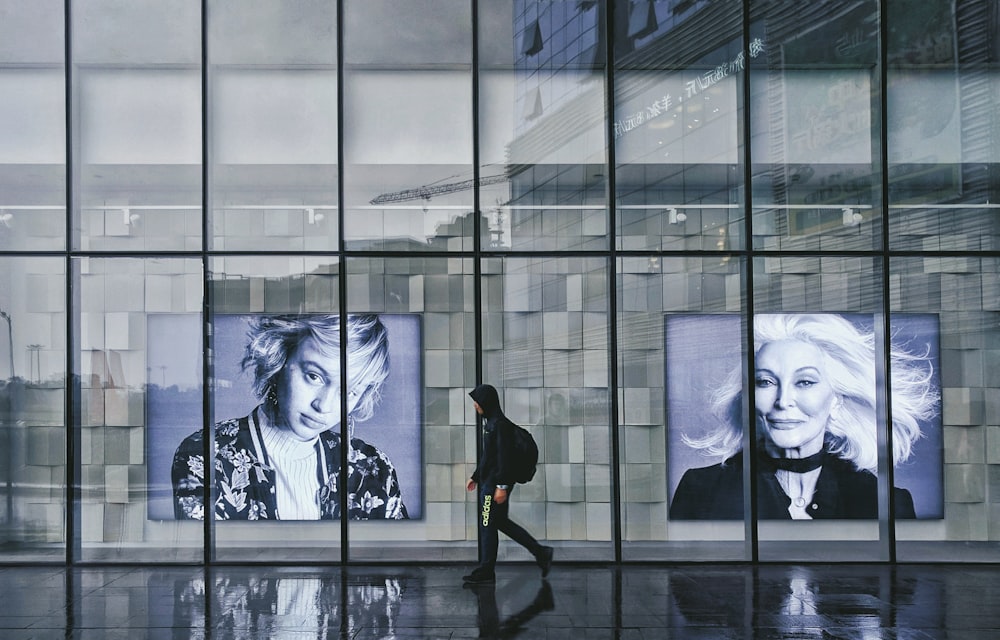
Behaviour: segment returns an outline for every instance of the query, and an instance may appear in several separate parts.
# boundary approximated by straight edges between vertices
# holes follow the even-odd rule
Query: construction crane
[[[505,174],[492,176],[482,177],[477,180],[475,178],[458,182],[426,186],[381,194],[370,201],[371,205],[377,205],[409,201],[418,199],[429,200],[434,196],[472,189],[475,185],[484,186],[509,181],[509,176]]]

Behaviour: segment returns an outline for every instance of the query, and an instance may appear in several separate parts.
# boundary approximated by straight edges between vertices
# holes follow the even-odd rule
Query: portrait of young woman
[[[159,471],[169,473],[172,516],[177,519],[251,520],[255,521],[339,519],[345,515],[352,520],[401,520],[421,516],[421,482],[419,317],[406,315],[348,314],[346,334],[347,392],[342,401],[340,315],[334,314],[243,315],[218,315],[213,320],[216,359],[213,409],[216,419],[210,430],[214,456],[211,476],[204,458],[206,429],[172,426],[156,397],[173,391],[151,388],[150,430],[158,449],[151,455]],[[150,517],[169,517],[160,503],[157,512],[150,511]],[[210,483],[211,504],[205,505],[205,483]],[[342,459],[347,458],[345,481],[341,477]],[[347,421],[342,429],[342,404],[346,405]],[[173,457],[164,455],[168,445]]]

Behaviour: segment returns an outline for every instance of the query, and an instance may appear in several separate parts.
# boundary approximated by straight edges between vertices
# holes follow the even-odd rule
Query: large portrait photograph
[[[340,318],[338,314],[216,315],[212,317],[213,376],[211,434],[214,439],[212,505],[204,505],[206,477],[204,413],[201,391],[167,383],[174,367],[190,367],[168,347],[149,349],[147,408],[149,486],[158,488],[148,500],[149,519],[203,519],[256,521],[340,519],[343,515],[352,520],[401,520],[422,518],[422,479],[421,324],[417,314],[348,314],[346,331],[347,393],[342,403]],[[149,335],[196,338],[202,329],[197,316],[150,316]],[[341,479],[341,461],[347,459],[346,477]],[[342,427],[342,405],[346,405],[347,423]],[[342,433],[347,433],[346,453],[342,443]]]
[[[668,490],[670,520],[741,520],[744,516],[745,407],[750,404],[744,393],[753,392],[755,439],[753,449],[759,519],[876,519],[878,515],[878,476],[880,459],[893,466],[893,516],[899,519],[939,519],[943,517],[943,465],[938,318],[931,314],[893,314],[888,336],[873,314],[787,313],[756,315],[753,322],[754,371],[744,377],[745,359],[739,315],[678,314],[665,317]],[[891,407],[891,451],[879,456],[885,440],[879,436],[879,415],[886,399]],[[888,376],[889,398],[879,398],[878,386]]]

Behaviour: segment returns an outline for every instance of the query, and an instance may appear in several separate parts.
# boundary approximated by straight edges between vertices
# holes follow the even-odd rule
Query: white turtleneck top
[[[307,442],[299,440],[286,431],[275,427],[262,412],[258,412],[263,444],[270,462],[276,473],[276,482],[275,487],[278,518],[282,520],[315,520],[320,518],[319,493],[321,486],[318,473],[322,461],[318,459],[317,438]]]

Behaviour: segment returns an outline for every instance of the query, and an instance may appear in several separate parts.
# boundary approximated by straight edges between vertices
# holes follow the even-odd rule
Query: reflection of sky
[[[202,377],[202,327],[197,314],[151,314],[148,319],[149,340],[147,350],[148,382],[163,387],[176,386],[182,390],[200,388]],[[181,315],[190,321],[177,321]],[[170,339],[160,339],[156,336],[166,337]]]

